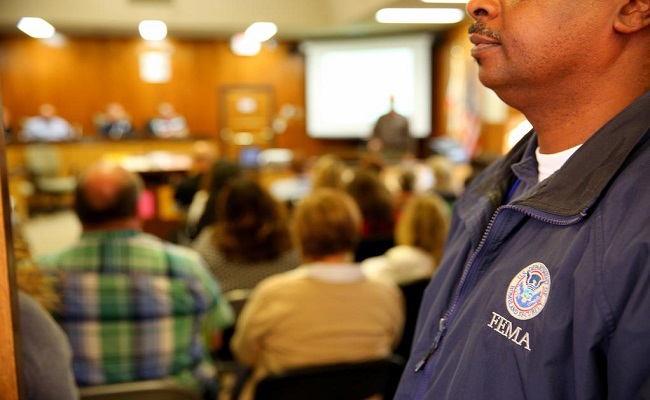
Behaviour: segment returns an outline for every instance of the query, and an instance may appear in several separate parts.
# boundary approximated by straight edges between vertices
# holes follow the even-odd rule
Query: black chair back
[[[403,334],[400,342],[395,350],[395,353],[408,360],[414,335],[415,334],[416,324],[422,298],[425,290],[431,278],[427,278],[401,285],[400,286],[405,302],[406,313]]]
[[[169,379],[156,380],[103,385],[79,388],[80,400],[201,400],[202,396],[199,392],[185,385]]]
[[[258,383],[255,394],[255,400],[333,400],[362,400],[378,394],[383,395],[388,391],[393,391],[394,382],[398,379],[405,361],[400,357],[395,356],[390,358],[354,363],[345,363],[306,367],[287,371],[278,374],[267,376]]]

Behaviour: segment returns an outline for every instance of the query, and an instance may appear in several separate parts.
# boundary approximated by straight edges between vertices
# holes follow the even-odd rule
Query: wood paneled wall
[[[283,104],[291,104],[305,110],[304,57],[295,50],[295,43],[280,43],[273,49],[265,48],[255,57],[234,56],[226,40],[170,40],[172,77],[168,83],[145,83],[139,77],[139,54],[152,48],[142,40],[121,38],[70,38],[61,46],[50,46],[39,40],[22,37],[0,37],[0,79],[3,83],[4,103],[11,113],[13,125],[36,113],[39,105],[47,102],[56,105],[59,115],[82,128],[85,136],[94,136],[95,130],[92,120],[93,115],[104,110],[107,103],[116,101],[124,105],[137,129],[144,129],[145,122],[154,115],[158,104],[164,100],[174,104],[178,112],[186,117],[194,136],[218,138],[220,127],[219,92],[221,88],[234,85],[262,85],[272,88],[276,113]],[[354,145],[354,141],[313,140],[307,136],[304,119],[290,121],[285,133],[277,136],[275,145],[279,147],[300,148],[311,154],[343,150]]]
[[[272,89],[275,114],[286,103],[305,109],[305,59],[296,49],[296,43],[279,43],[275,48],[264,48],[259,55],[252,57],[237,56],[232,53],[226,40],[192,40],[170,39],[167,45],[171,52],[172,77],[168,83],[147,83],[142,81],[139,74],[139,54],[152,49],[144,40],[129,38],[70,38],[61,46],[50,46],[39,40],[21,36],[13,37],[0,37],[0,80],[3,84],[4,103],[11,112],[14,126],[19,124],[21,120],[36,113],[39,105],[48,102],[57,106],[60,115],[82,128],[85,136],[94,136],[93,115],[104,110],[107,103],[114,101],[121,102],[131,116],[136,128],[143,131],[145,122],[154,115],[158,104],[164,100],[174,104],[178,112],[186,117],[194,136],[212,138],[220,141],[219,133],[222,126],[219,93],[222,88],[237,85],[261,85]],[[449,56],[452,47],[459,43],[467,45],[467,26],[461,26],[438,36],[432,56],[433,65],[432,110],[432,136],[446,135],[445,91],[447,87]],[[300,148],[308,154],[322,154],[328,152],[354,156],[359,147],[359,140],[319,140],[308,137],[304,118],[290,122],[285,133],[276,136],[275,147]],[[504,132],[504,126],[483,126],[482,149],[491,153],[500,153]],[[421,143],[420,155],[426,155],[426,145]]]

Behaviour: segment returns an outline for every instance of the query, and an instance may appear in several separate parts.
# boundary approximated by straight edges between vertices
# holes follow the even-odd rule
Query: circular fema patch
[[[551,282],[549,272],[546,266],[540,262],[536,262],[522,269],[511,281],[508,287],[506,298],[506,306],[510,314],[515,318],[522,320],[527,320],[536,316],[541,312],[545,305],[549,295]]]

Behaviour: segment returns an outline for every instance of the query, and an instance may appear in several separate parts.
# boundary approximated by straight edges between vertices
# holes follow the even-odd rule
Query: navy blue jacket
[[[451,230],[440,268],[427,289],[421,308],[412,352],[395,399],[540,399],[650,399],[650,93],[646,93],[609,122],[584,143],[559,171],[540,183],[535,182],[537,166],[534,156],[537,139],[533,131],[505,156],[482,174],[456,203]],[[518,178],[521,182],[512,201],[505,205],[509,191]]]

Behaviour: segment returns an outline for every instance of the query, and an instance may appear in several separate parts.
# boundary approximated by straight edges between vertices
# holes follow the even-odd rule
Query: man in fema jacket
[[[650,399],[650,81],[650,0],[596,0],[572,2],[563,0],[470,0],[466,8],[474,21],[469,31],[481,83],[494,90],[505,102],[522,111],[534,129],[507,154],[478,177],[456,203],[453,224],[439,271],[428,287],[421,308],[413,349],[397,393],[396,399]]]

